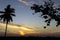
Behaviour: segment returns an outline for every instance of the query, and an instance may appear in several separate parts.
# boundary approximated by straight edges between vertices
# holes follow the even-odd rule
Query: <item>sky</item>
[[[58,28],[55,26],[56,25],[56,22],[53,19],[51,23],[51,26],[48,26],[45,30],[43,27],[46,26],[46,23],[44,23],[44,19],[42,17],[39,17],[40,16],[40,14],[35,14],[35,15],[32,15],[32,13],[34,13],[34,11],[31,10],[30,8],[32,6],[32,4],[36,3],[36,4],[39,4],[40,5],[40,4],[43,4],[43,0],[0,0],[0,11],[4,11],[4,8],[6,8],[7,5],[10,4],[12,8],[14,8],[15,10],[16,17],[13,17],[13,22],[11,22],[12,24],[16,24],[16,25],[24,25],[24,26],[27,25],[27,27],[34,29],[34,30],[38,31],[40,33],[44,34],[44,33],[49,35],[49,34],[53,34],[53,33],[59,34],[60,33],[60,26]],[[53,0],[56,4],[60,4],[60,0]],[[16,33],[17,31],[20,31],[21,28],[18,27]],[[12,30],[15,30],[15,28],[12,29],[12,30],[11,29],[10,27],[8,29],[12,31]],[[2,31],[5,27],[2,27],[3,29],[0,28]],[[37,33],[34,31],[35,33]],[[47,0],[44,1],[47,1]],[[18,30],[18,29],[20,29]],[[1,23],[2,24],[2,23]],[[2,25],[3,26],[3,25]],[[17,26],[16,26],[17,27]],[[27,32],[27,31],[26,32]],[[29,33],[28,34],[29,34]]]

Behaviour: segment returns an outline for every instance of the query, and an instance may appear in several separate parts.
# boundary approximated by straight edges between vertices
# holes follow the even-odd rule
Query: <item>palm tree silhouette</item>
[[[0,20],[4,20],[2,21],[6,23],[5,35],[6,38],[7,30],[7,26],[10,21],[13,22],[12,16],[15,16],[14,12],[15,14],[15,9],[14,8],[10,8],[11,5],[10,4],[8,5],[7,6],[4,10],[6,11],[0,11],[1,15],[0,16]]]
[[[47,27],[48,26],[50,26],[50,22],[51,22],[53,18],[57,23],[56,27],[58,27],[60,24],[60,7],[54,7],[55,3],[51,0],[49,0],[49,3],[48,1],[44,1],[44,4],[42,5],[33,4],[33,6],[31,6],[31,9],[35,11],[35,13],[42,12],[41,17],[42,15],[45,20],[46,18],[45,22],[47,23]],[[44,27],[45,29],[46,27],[46,26]]]

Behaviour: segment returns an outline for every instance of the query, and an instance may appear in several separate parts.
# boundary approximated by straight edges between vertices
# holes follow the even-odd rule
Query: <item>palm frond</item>
[[[4,11],[0,11],[0,13],[6,13]]]
[[[11,14],[13,16],[17,16],[15,14]]]

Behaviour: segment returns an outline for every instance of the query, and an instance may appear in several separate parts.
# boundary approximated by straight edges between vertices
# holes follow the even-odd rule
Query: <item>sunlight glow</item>
[[[24,36],[25,35],[23,31],[19,31],[20,35]]]

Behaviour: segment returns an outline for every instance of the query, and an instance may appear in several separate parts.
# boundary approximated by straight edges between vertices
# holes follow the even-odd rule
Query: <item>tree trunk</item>
[[[5,33],[5,38],[7,34],[7,30],[8,22],[6,22],[6,26]]]

